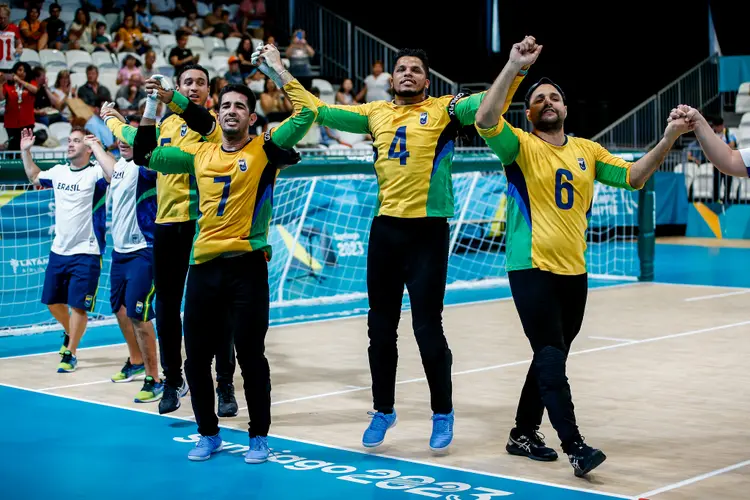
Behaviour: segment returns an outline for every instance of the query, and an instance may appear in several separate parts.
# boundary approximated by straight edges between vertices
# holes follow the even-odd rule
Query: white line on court
[[[634,339],[624,339],[608,337],[598,336],[589,336],[588,338],[596,340],[601,340],[617,342],[624,343],[630,343],[634,342]]]
[[[629,346],[688,336],[733,328],[740,326],[750,325],[750,320],[741,322],[722,325],[696,330],[687,331],[658,337],[636,340],[630,340],[615,344],[594,348],[570,352],[568,356],[573,356],[614,349]],[[484,372],[504,368],[528,364],[533,360],[526,359],[524,360],[454,372],[450,375],[455,376]],[[362,387],[355,389],[348,389],[275,402],[272,405],[322,398],[341,394],[357,392],[371,389],[368,387]],[[398,385],[419,382],[426,382],[426,377],[420,377],[395,382]],[[246,410],[246,407],[241,407],[238,411]]]
[[[726,293],[694,297],[684,299],[685,302],[691,302],[695,301],[708,300],[712,299],[745,294],[750,293],[750,290],[743,290],[739,291],[729,292]]]
[[[49,391],[61,389],[77,387],[93,385],[105,383],[112,383],[111,379],[107,379],[105,380],[101,380],[89,382],[75,384],[59,386],[37,389],[40,391]]]
[[[696,483],[715,476],[741,468],[750,465],[750,459],[742,462],[720,469],[675,483],[638,495],[639,498],[648,498],[662,493],[680,488],[691,484]]]
[[[327,318],[313,319],[291,323],[277,324],[270,325],[269,328],[272,329],[306,325],[316,323],[354,319],[367,316],[366,311],[365,313],[352,315]],[[444,308],[450,308],[483,304],[488,303],[510,301],[512,297],[505,297],[472,301],[458,302],[444,305]],[[594,287],[589,289],[590,292],[642,285],[644,283],[636,282],[628,282]],[[35,353],[3,357],[0,357],[0,362],[4,360],[40,356],[60,353],[56,350],[51,352]],[[89,347],[82,347],[77,350],[82,351],[127,345],[123,342],[119,343],[115,343]],[[406,307],[401,311],[405,312],[410,312],[410,308]]]
[[[385,458],[443,469],[461,471],[475,474],[556,488],[630,500],[631,496],[558,484],[530,479],[481,471],[436,463],[382,454],[375,454],[367,451],[343,447],[274,434],[269,434],[270,437],[332,449],[350,452],[362,455],[374,455]],[[144,409],[127,407],[65,395],[43,392],[18,386],[12,384],[0,383],[0,386],[31,392],[44,395],[123,410],[147,414],[158,417],[191,422],[189,418],[166,414],[162,415]],[[235,431],[243,432],[243,429],[220,424],[219,427]]]

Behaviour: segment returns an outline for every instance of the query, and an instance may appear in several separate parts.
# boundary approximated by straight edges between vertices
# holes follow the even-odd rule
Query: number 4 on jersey
[[[388,158],[393,159],[398,158],[400,161],[400,165],[406,165],[407,158],[409,157],[409,153],[407,149],[406,134],[406,126],[398,127],[388,153]]]

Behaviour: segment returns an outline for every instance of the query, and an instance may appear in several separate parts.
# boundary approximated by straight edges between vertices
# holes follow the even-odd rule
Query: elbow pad
[[[283,169],[300,162],[301,160],[301,155],[294,149],[283,149],[272,141],[270,131],[264,133],[264,141],[263,148],[270,164],[279,169]]]

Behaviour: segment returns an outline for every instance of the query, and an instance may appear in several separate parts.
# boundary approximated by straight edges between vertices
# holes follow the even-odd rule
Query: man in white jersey
[[[54,189],[55,209],[55,235],[46,271],[41,301],[48,306],[52,315],[62,326],[66,334],[66,349],[61,349],[62,359],[58,367],[58,374],[75,371],[77,364],[76,351],[87,325],[87,311],[94,310],[101,267],[101,256],[105,247],[106,215],[105,201],[109,178],[99,165],[91,161],[92,151],[98,159],[109,156],[99,142],[86,137],[91,135],[80,127],[74,127],[68,139],[67,164],[59,164],[48,170],[42,172],[32,159],[30,150],[34,143],[34,136],[31,128],[22,131],[21,146],[24,169],[29,180],[36,186]]]
[[[121,157],[117,162],[111,157],[106,161],[100,161],[101,168],[111,176],[110,189],[112,212],[111,232],[114,245],[110,275],[111,289],[110,302],[128,346],[130,356],[121,370],[111,378],[113,382],[128,382],[145,371],[146,376],[141,390],[133,399],[137,404],[161,400],[164,388],[158,372],[156,338],[153,322],[154,316],[153,303],[154,295],[153,258],[152,252],[154,227],[157,209],[156,192],[157,172],[138,166],[132,160],[133,154],[132,147],[118,140],[118,146]],[[138,128],[139,120],[131,120],[130,125]]]
[[[669,121],[686,117],[699,143],[707,158],[717,169],[725,174],[736,177],[750,177],[750,147],[737,150],[733,149],[719,136],[715,133],[711,126],[698,110],[686,105],[681,105],[671,111]]]
[[[10,72],[13,66],[20,58],[23,48],[20,32],[18,26],[10,22],[11,10],[7,4],[0,4],[0,70],[6,72]]]

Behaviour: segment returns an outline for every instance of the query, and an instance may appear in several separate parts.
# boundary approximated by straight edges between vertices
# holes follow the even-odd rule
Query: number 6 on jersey
[[[409,153],[407,149],[406,134],[406,126],[398,127],[388,153],[388,158],[393,159],[398,158],[400,161],[400,165],[406,165],[407,158],[409,157]],[[398,147],[399,151],[395,151]]]

